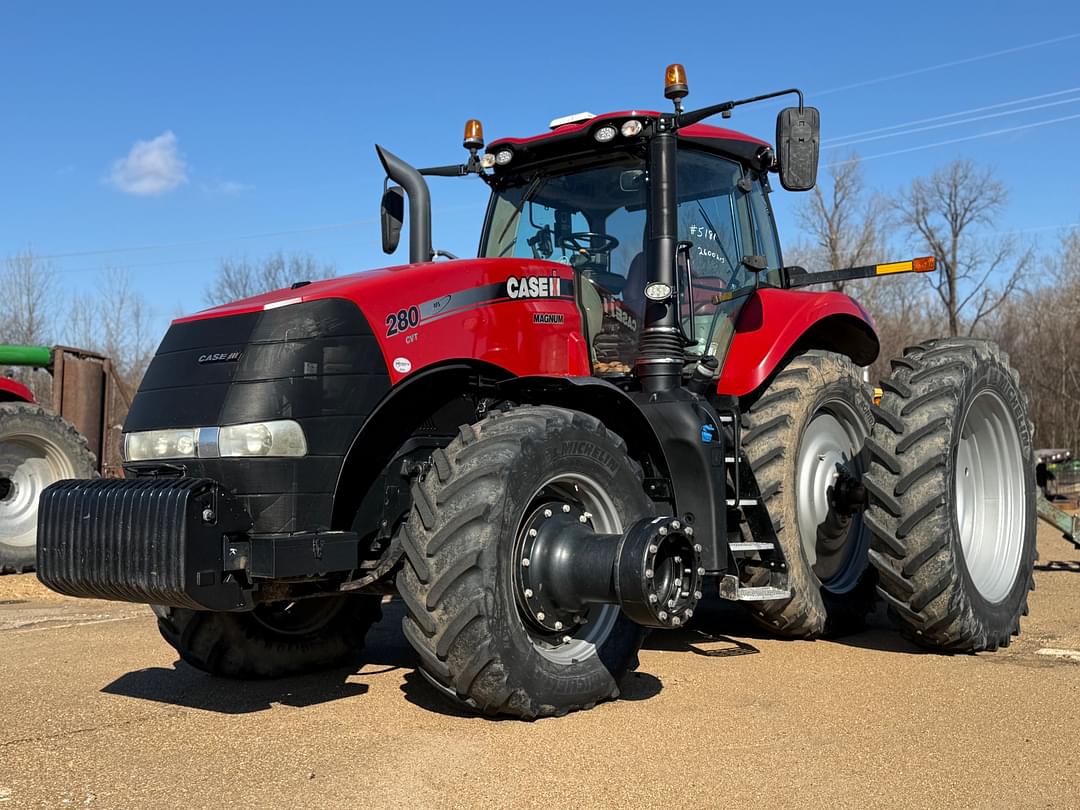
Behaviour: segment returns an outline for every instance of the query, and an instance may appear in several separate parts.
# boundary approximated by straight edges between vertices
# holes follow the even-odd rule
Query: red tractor
[[[390,185],[383,195],[383,248],[393,253],[408,210],[410,263],[267,293],[176,320],[164,338],[125,421],[126,480],[65,481],[45,491],[39,540],[39,576],[63,594],[150,603],[165,637],[188,663],[214,674],[241,678],[288,675],[337,664],[356,654],[385,594],[399,594],[407,610],[402,629],[432,685],[478,711],[522,717],[557,715],[615,697],[648,628],[676,628],[690,620],[705,590],[746,604],[756,621],[783,637],[808,638],[855,629],[878,596],[886,601],[905,632],[929,647],[953,651],[993,650],[1018,632],[1031,584],[1036,538],[1032,430],[1015,373],[992,343],[963,339],[931,340],[904,352],[876,405],[861,370],[880,349],[870,317],[851,297],[802,289],[831,280],[934,269],[931,258],[817,274],[784,265],[769,201],[771,174],[794,192],[813,188],[818,162],[818,114],[795,89],[686,111],[684,70],[670,67],[665,92],[675,109],[571,116],[541,135],[484,143],[478,122],[466,125],[467,163],[418,170],[377,146]],[[427,176],[472,176],[492,189],[477,258],[458,260],[432,248]],[[799,103],[779,113],[776,145],[702,122],[741,105],[791,93]]]

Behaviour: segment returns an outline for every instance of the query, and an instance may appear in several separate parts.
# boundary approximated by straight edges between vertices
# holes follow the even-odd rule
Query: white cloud
[[[157,196],[173,190],[188,181],[186,164],[178,150],[176,135],[171,131],[167,131],[149,141],[136,141],[127,156],[114,162],[108,179],[109,183],[122,192],[140,196]]]

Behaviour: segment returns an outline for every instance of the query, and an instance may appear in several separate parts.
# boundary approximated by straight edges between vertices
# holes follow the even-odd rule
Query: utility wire
[[[1058,96],[1080,91],[1080,86],[1062,90],[1029,96],[1012,100],[926,118],[918,119],[889,126],[872,129],[829,138],[822,141],[823,145],[827,145],[837,141],[843,141],[897,129],[925,124],[965,115],[972,115],[988,111]]]
[[[865,80],[824,90],[815,91],[811,94],[816,97],[877,84],[975,62],[1071,40],[1080,37],[1080,33],[1073,33],[1050,39],[977,55],[934,65]]]
[[[1068,116],[980,133],[973,135],[960,137],[918,146],[838,161],[827,164],[828,167],[844,165],[855,162],[866,161],[910,153],[927,149],[1025,130],[1031,129],[1080,118],[1080,113]]]
[[[831,144],[825,148],[838,149],[850,147],[855,145],[900,136],[905,136],[921,132],[961,125],[1057,106],[1080,102],[1080,96],[1072,98],[1048,102],[1040,104],[960,119],[913,128],[853,139],[842,143]]]

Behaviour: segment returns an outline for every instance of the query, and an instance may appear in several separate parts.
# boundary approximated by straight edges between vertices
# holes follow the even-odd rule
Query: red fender
[[[764,288],[753,293],[738,315],[732,341],[718,383],[718,394],[744,396],[758,389],[784,361],[792,350],[823,349],[847,355],[858,365],[869,365],[879,354],[879,342],[870,316],[853,298],[838,292],[818,292]]]
[[[32,393],[28,387],[9,378],[4,377],[0,377],[0,402],[13,401],[34,402],[34,398]]]

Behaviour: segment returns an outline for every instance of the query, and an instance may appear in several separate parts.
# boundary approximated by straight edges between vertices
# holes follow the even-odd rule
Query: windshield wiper
[[[511,225],[518,220],[521,212],[526,202],[535,194],[544,178],[544,175],[538,173],[534,177],[525,191],[498,237],[496,241],[500,243]]]

